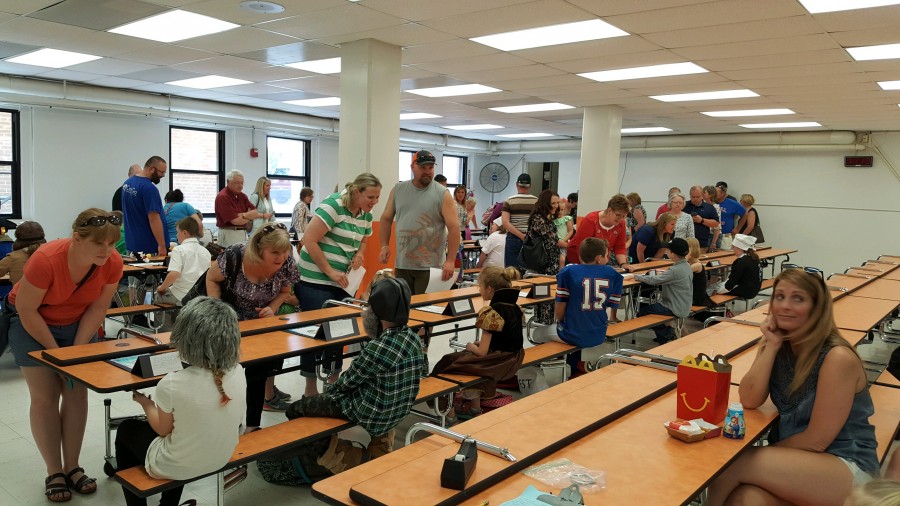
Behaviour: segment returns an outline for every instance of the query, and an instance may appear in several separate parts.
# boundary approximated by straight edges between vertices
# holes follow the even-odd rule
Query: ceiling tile
[[[289,91],[287,89],[271,85],[255,83],[217,88],[217,91],[235,95],[248,95],[253,96],[277,93],[284,93]]]
[[[304,41],[270,47],[263,49],[235,54],[235,56],[266,62],[273,65],[281,65],[303,61],[340,57],[340,49],[336,47],[313,42]]]
[[[655,52],[661,50],[659,46],[640,37],[633,36],[606,39],[523,50],[512,52],[517,55],[534,61],[547,63],[583,59],[587,54],[598,61],[607,61],[610,57],[630,60],[634,54]],[[642,63],[632,62],[625,66],[636,66]]]
[[[828,32],[835,32],[853,30],[864,30],[881,27],[895,27],[900,26],[900,6],[891,6],[887,7],[859,9],[828,13],[817,14],[812,17]]]
[[[792,16],[803,15],[807,13],[798,2],[778,0],[755,0],[751,2],[744,0],[719,0],[721,1],[696,3],[689,5],[623,15],[607,16],[605,20],[621,29],[634,34],[641,34],[719,25],[724,19],[732,23]]]
[[[96,30],[106,30],[170,10],[165,7],[135,0],[65,0],[37,12],[31,13],[28,17]]]
[[[67,68],[71,70],[109,76],[117,76],[125,74],[155,69],[159,68],[152,65],[121,60],[110,58],[103,58],[100,59],[69,67]]]
[[[232,56],[217,56],[215,57],[202,59],[171,66],[175,69],[203,74],[218,75],[229,77],[235,72],[250,72],[261,69],[267,68],[269,65],[263,62]]]
[[[41,78],[69,81],[87,81],[101,77],[97,74],[93,74],[84,72],[80,72],[66,69],[55,69],[38,74]]]
[[[227,54],[245,53],[251,51],[263,50],[275,46],[280,46],[297,42],[296,38],[283,35],[252,27],[245,26],[214,34],[178,41],[178,45],[191,48]]]
[[[135,88],[151,84],[150,82],[116,77],[104,77],[102,78],[88,81],[89,84],[99,86],[121,88]]]
[[[413,66],[429,71],[437,73],[452,74],[510,67],[532,65],[531,61],[515,56],[509,53],[495,53],[474,59],[470,58],[461,58],[427,63]]]
[[[0,59],[6,58],[26,53],[38,50],[42,46],[38,46],[5,42],[0,41]]]
[[[154,69],[122,74],[119,77],[144,81],[155,83],[162,83],[199,77],[203,75],[196,73],[162,67]]]
[[[525,3],[521,3],[487,10],[440,18],[436,18],[420,21],[425,25],[444,32],[467,38],[565,23],[595,19],[595,17],[563,0],[538,0]]]
[[[701,60],[694,62],[708,70],[716,72],[723,71],[778,67],[789,67],[797,65],[824,64],[845,62],[849,60],[849,55],[842,49],[823,50],[790,53],[779,55],[767,55],[736,58]]]
[[[742,58],[750,56],[780,54],[840,48],[827,34],[814,34],[794,37],[769,39],[765,40],[715,44],[674,49],[673,52],[682,56],[687,60],[694,61],[727,58]]]
[[[341,0],[277,0],[276,2],[285,8],[284,12],[275,14],[262,14],[240,8],[240,1],[232,0],[208,0],[206,1],[194,1],[184,6],[184,10],[206,15],[241,25],[252,25],[300,15],[308,12],[340,6],[345,2]]]
[[[443,42],[404,47],[402,53],[402,63],[406,65],[418,64],[463,57],[475,57],[500,52],[493,48],[464,39],[456,39]]]
[[[375,39],[390,44],[402,47],[420,44],[424,41],[437,42],[453,40],[456,36],[438,31],[432,28],[416,23],[404,23],[404,24],[360,32],[347,33],[334,36],[318,38],[317,42],[336,45],[363,39]]]
[[[458,78],[469,82],[489,85],[507,82],[513,80],[530,80],[542,77],[564,75],[563,71],[544,65],[527,65],[523,66],[493,69],[470,72],[455,73],[454,76]]]
[[[28,14],[48,7],[58,3],[61,0],[4,0],[0,5],[0,11],[21,15]]]
[[[900,37],[896,24],[891,26],[871,27],[864,29],[833,32],[829,34],[840,46],[847,48],[874,45],[887,44],[900,42]]]
[[[401,17],[414,21],[441,18],[454,16],[520,4],[526,4],[533,0],[457,0],[438,2],[431,2],[400,0],[366,0],[366,7],[397,17]]]
[[[64,45],[66,41],[90,34],[92,30],[57,23],[24,17],[19,17],[0,25],[0,36],[4,41],[25,44],[38,45],[44,47],[50,47],[58,49],[67,49]]]
[[[96,31],[67,41],[65,49],[80,52],[108,57],[117,56],[125,53],[150,49],[162,45],[160,42],[101,31]]]
[[[436,77],[438,74],[424,70],[419,68],[408,66],[401,66],[400,76],[401,80],[420,79]]]
[[[157,65],[175,65],[188,62],[219,56],[217,53],[203,51],[167,44],[163,44],[149,48],[121,54],[117,57],[127,60]]]
[[[39,74],[47,71],[47,67],[42,67],[12,63],[0,60],[0,74],[28,76]]]
[[[406,20],[378,12],[356,3],[344,2],[346,4],[339,7],[314,11],[303,15],[254,25],[260,28],[305,39],[315,39],[357,32],[361,32],[402,25]]]
[[[642,34],[644,38],[665,48],[711,45],[725,43],[747,41],[755,41],[793,36],[821,33],[821,28],[811,16],[805,15],[792,16],[739,23],[730,23],[684,30],[677,30]]]

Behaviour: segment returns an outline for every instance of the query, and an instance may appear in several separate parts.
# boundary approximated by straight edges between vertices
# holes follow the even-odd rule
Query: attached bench
[[[641,330],[645,330],[663,324],[678,320],[673,316],[650,314],[618,322],[607,327],[607,340],[614,340],[616,349],[620,349],[619,342],[621,337],[625,335],[632,334]]]
[[[896,388],[900,389],[900,381],[892,373],[885,369],[874,382],[874,383],[878,385]]]
[[[869,385],[870,392],[875,410],[869,421],[875,428],[875,434],[877,442],[877,452],[879,463],[883,463],[893,442],[900,433],[900,400],[900,388],[878,385]]]
[[[130,316],[134,316],[140,314],[151,313],[159,311],[166,311],[174,309],[176,306],[169,304],[147,304],[110,308],[106,310],[106,317],[110,318]]]

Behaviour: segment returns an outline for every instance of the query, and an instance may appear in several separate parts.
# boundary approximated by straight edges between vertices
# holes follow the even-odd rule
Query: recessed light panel
[[[458,96],[499,92],[503,90],[478,84],[468,84],[466,85],[459,85],[409,90],[407,92],[419,95],[433,98],[453,96]]]
[[[203,15],[175,9],[170,11],[134,22],[109,30],[109,32],[162,42],[171,42],[222,32],[238,27],[239,25]]]
[[[640,133],[650,133],[667,132],[671,132],[672,129],[664,127],[640,127],[636,128],[624,128],[619,131],[623,134]]]
[[[472,38],[469,40],[505,51],[510,51],[563,44],[630,35],[628,33],[599,19],[590,20],[514,31]]]
[[[508,138],[531,138],[552,137],[554,134],[544,133],[520,133],[518,134],[507,134],[497,135],[497,137]]]
[[[500,129],[504,128],[503,126],[488,124],[477,124],[473,125],[464,125],[444,126],[443,128],[455,130],[481,130]]]
[[[443,117],[438,115],[427,113],[401,113],[400,116],[400,120],[409,120],[430,119]]]
[[[665,95],[649,96],[653,99],[665,102],[677,102],[692,101],[713,100],[737,98],[741,98],[758,97],[759,95],[752,91],[747,89],[741,89],[739,90],[730,90],[710,92],[705,92]]]
[[[846,51],[857,61],[892,59],[900,58],[900,44],[889,44],[850,48],[846,48]]]
[[[900,0],[799,0],[802,5],[811,13],[820,13],[859,9],[883,6],[900,4]]]
[[[900,90],[900,81],[882,81],[877,83],[882,89],[887,91],[894,90]]]
[[[712,117],[741,117],[758,116],[781,115],[786,115],[795,114],[791,109],[755,109],[753,110],[714,111],[703,112],[700,113]]]
[[[822,127],[822,125],[816,122],[788,122],[786,123],[772,123],[750,124],[740,124],[741,127],[752,129],[769,129],[792,128]]]
[[[53,68],[62,68],[99,59],[103,57],[87,54],[47,48],[42,49],[4,60],[13,63]]]
[[[307,71],[322,74],[329,74],[340,73],[341,69],[341,57],[324,59],[317,60],[305,61],[287,64],[285,66]]]
[[[326,97],[322,98],[297,100],[283,102],[288,104],[309,107],[316,107],[335,106],[340,105],[341,102],[340,97]]]
[[[199,89],[209,89],[230,86],[234,86],[253,83],[250,81],[215,75],[210,75],[188,79],[173,81],[164,84]]]
[[[572,109],[575,107],[569,105],[558,103],[542,103],[540,104],[534,104],[514,106],[490,108],[490,110],[506,113],[522,113],[535,112],[559,110]]]
[[[684,62],[682,63],[666,64],[618,69],[577,74],[580,76],[597,81],[604,82],[659,77],[705,73],[709,71],[691,62]]]

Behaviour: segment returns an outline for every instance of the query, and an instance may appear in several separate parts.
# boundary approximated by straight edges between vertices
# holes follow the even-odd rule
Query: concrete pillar
[[[619,159],[621,139],[622,113],[618,107],[595,106],[584,108],[584,114],[581,156],[578,213],[581,217],[592,211],[605,209],[610,197],[619,191]]]
[[[382,200],[373,211],[375,219],[379,219],[389,192],[397,180],[397,172],[399,141],[399,131],[401,48],[372,38],[341,44],[341,105],[339,143],[339,183],[341,187],[355,178],[359,173],[368,172],[375,174],[384,184]]]

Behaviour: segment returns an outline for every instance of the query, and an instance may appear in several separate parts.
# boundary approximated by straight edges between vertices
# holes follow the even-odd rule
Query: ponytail
[[[758,255],[754,249],[752,248],[748,248],[745,252],[756,264],[760,264],[760,259]]]
[[[520,272],[514,267],[507,267],[504,269],[497,267],[484,268],[479,276],[479,282],[484,286],[497,290],[512,287],[512,281],[520,279]]]
[[[213,372],[215,385],[217,389],[220,394],[220,405],[225,406],[229,403],[231,399],[225,392],[223,387],[222,380],[224,373],[218,370]]]

